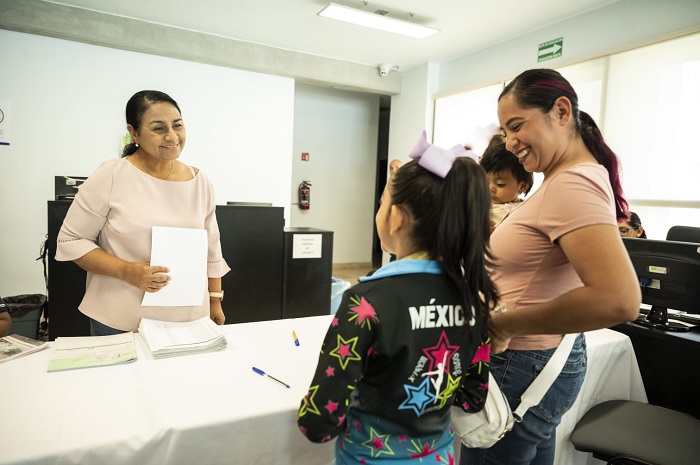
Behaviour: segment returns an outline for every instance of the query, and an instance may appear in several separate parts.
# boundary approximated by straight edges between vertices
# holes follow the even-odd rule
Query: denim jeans
[[[126,332],[125,331],[110,327],[99,322],[93,319],[90,319],[90,330],[92,336],[101,336],[118,334]]]
[[[566,363],[560,374],[543,398],[540,404],[529,409],[520,423],[515,423],[513,430],[509,432],[497,443],[489,449],[470,449],[462,446],[460,453],[460,465],[554,465],[556,428],[565,412],[569,410],[575,401],[582,385],[586,372],[587,362],[585,336],[581,334],[577,338]],[[534,351],[522,351],[508,350],[500,354],[491,354],[491,371],[508,400],[513,410],[519,405],[520,397],[548,361],[555,349]]]

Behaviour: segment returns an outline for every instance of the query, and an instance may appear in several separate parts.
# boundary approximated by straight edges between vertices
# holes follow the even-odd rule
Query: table
[[[50,373],[46,369],[53,347],[0,365],[2,421],[0,425],[0,464],[81,464],[98,463],[148,465],[233,464],[328,465],[332,462],[334,441],[322,445],[310,443],[296,428],[296,412],[312,378],[321,343],[332,315],[228,325],[222,328],[228,342],[226,351],[154,360],[141,338],[136,338],[139,361],[125,365]],[[626,336],[610,330],[588,332],[589,370],[579,400],[558,427],[557,464],[585,465],[588,455],[573,450],[568,438],[576,422],[590,406],[608,399],[645,399],[644,393],[632,346]],[[290,385],[290,389],[252,371],[254,365]],[[292,331],[296,332],[301,346],[294,346]]]
[[[311,443],[299,432],[296,424],[297,410],[312,378],[323,337],[332,317],[325,316],[228,325],[221,327],[229,343],[226,351],[154,360],[140,335],[136,337],[138,361],[125,365],[45,373],[53,347],[0,365],[0,412],[4,413],[0,426],[0,464],[63,464],[204,465],[233,464],[328,465],[333,459],[333,442],[321,445]],[[254,365],[290,385],[290,389],[252,371]],[[294,346],[292,331],[296,332],[301,345]]]

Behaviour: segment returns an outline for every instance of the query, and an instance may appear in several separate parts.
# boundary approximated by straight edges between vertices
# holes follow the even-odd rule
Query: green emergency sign
[[[563,44],[563,37],[542,43],[538,45],[538,62],[546,61],[555,58],[562,56]]]

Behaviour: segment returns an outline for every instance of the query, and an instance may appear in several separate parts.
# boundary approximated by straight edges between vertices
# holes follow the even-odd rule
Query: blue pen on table
[[[264,371],[258,368],[252,366],[252,370],[262,376],[266,376],[290,389],[289,385],[274,377],[268,374]]]
[[[295,345],[298,346],[300,345],[298,338],[295,332],[296,331],[292,331],[292,335],[294,340]]]

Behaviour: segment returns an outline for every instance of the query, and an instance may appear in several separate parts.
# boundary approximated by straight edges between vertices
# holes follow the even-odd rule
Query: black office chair
[[[666,240],[688,242],[696,243],[700,243],[700,227],[682,226],[672,226],[667,233]]]
[[[571,440],[576,450],[592,453],[593,457],[605,461],[610,465],[698,465],[700,461],[700,420],[690,415],[673,410],[640,402],[623,400],[610,400],[594,406],[578,422],[571,435]]]

